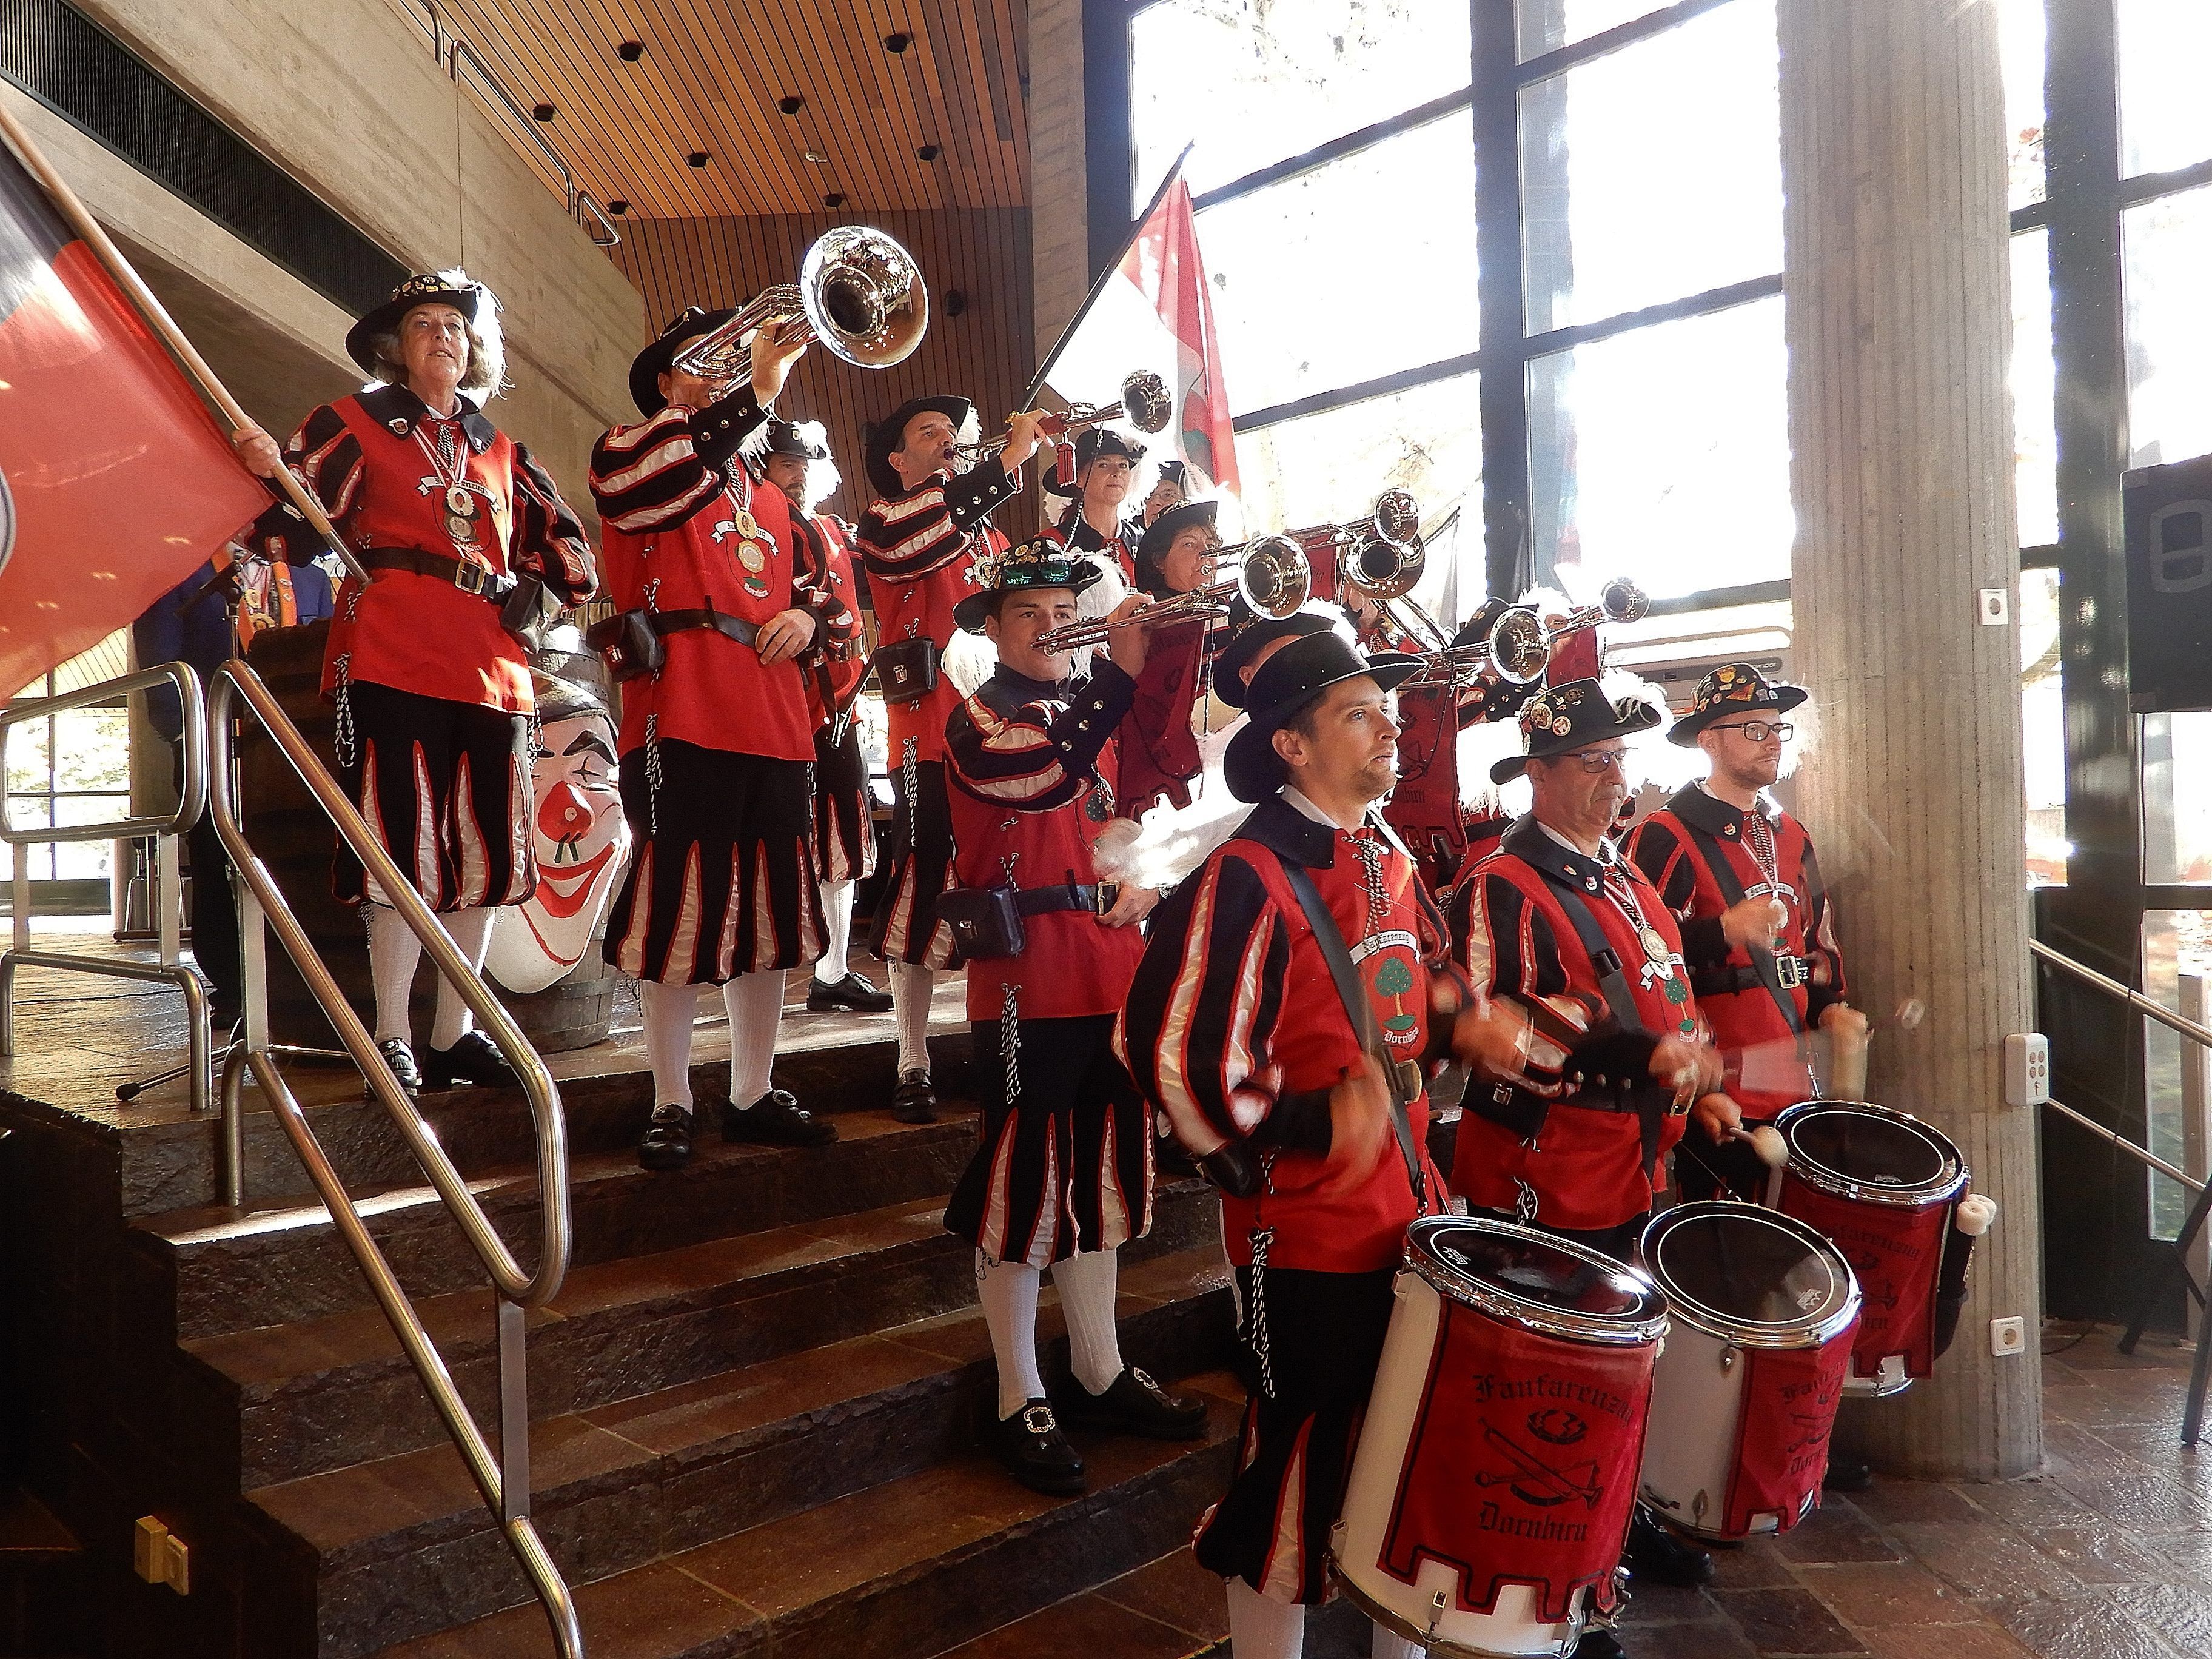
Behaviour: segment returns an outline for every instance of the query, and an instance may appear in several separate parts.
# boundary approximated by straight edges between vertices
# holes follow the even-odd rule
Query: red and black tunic
[[[1054,527],[1062,544],[1075,551],[1109,558],[1119,566],[1123,578],[1133,589],[1137,586],[1135,550],[1143,537],[1145,526],[1139,519],[1122,520],[1111,538],[1094,528],[1084,515],[1079,500],[1066,508]]]
[[[1674,919],[1642,872],[1607,847],[1595,859],[1567,846],[1527,815],[1468,878],[1461,958],[1475,984],[1530,1028],[1523,1071],[1535,1087],[1474,1083],[1468,1089],[1455,1156],[1453,1187],[1470,1205],[1516,1215],[1526,1224],[1574,1233],[1614,1229],[1651,1208],[1658,1158],[1680,1138],[1685,1120],[1672,1109],[1673,1087],[1651,1078],[1648,1066],[1661,1035],[1694,1036],[1700,1028]],[[1620,964],[1632,1005],[1633,1029],[1617,1018],[1561,890],[1576,894]],[[1662,963],[1646,947],[1647,928],[1665,952]]]
[[[565,605],[580,604],[593,593],[597,577],[580,523],[526,448],[501,434],[465,395],[455,416],[439,416],[404,386],[386,385],[312,410],[285,447],[286,462],[356,550],[416,550],[504,576],[537,576]],[[324,691],[334,691],[343,662],[346,680],[521,714],[532,708],[528,664],[523,645],[501,628],[499,606],[444,578],[406,569],[381,569],[366,587],[349,577],[341,586],[325,654]],[[258,520],[252,533],[295,562],[307,562],[321,550],[320,540],[291,507],[279,502]],[[458,487],[474,502],[472,538],[457,540],[445,497]]]
[[[828,592],[856,621],[852,640],[830,648],[807,678],[810,711],[816,722],[814,831],[817,864],[823,883],[865,880],[875,868],[875,837],[867,765],[861,748],[859,725],[848,714],[867,672],[867,659],[857,631],[857,594],[851,542],[853,528],[830,514],[793,514],[793,528],[817,544]]]
[[[1817,1028],[1825,1009],[1845,998],[1844,975],[1830,904],[1809,838],[1799,821],[1768,801],[1745,812],[1692,783],[1638,826],[1628,839],[1626,853],[1650,879],[1680,927],[1684,953],[1698,1000],[1728,1063],[1727,1092],[1753,1117],[1768,1118],[1814,1092],[1800,1036]],[[1776,936],[1772,989],[1743,947],[1729,945],[1719,918],[1733,902],[1716,871],[1715,860],[1724,861],[1736,898],[1769,894],[1781,902],[1786,916]]]

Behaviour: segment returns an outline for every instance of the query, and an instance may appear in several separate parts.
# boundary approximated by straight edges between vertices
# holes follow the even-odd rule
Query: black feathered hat
[[[1243,672],[1262,648],[1272,642],[1333,632],[1349,635],[1349,625],[1315,611],[1299,611],[1282,619],[1261,617],[1248,621],[1236,630],[1213,665],[1212,688],[1214,695],[1229,708],[1243,708],[1247,700]]]
[[[994,562],[978,562],[975,573],[982,590],[965,596],[954,607],[954,622],[966,632],[981,633],[988,618],[995,615],[1005,596],[1022,590],[1064,588],[1079,594],[1102,579],[1104,568],[1097,561],[1074,552],[1050,536],[1039,536],[1016,546]]]
[[[973,404],[969,399],[953,395],[919,397],[901,405],[871,428],[866,443],[865,468],[869,483],[879,496],[890,497],[904,493],[905,486],[888,459],[902,447],[906,428],[916,416],[932,411],[945,415],[957,432],[965,428],[974,416]]]
[[[382,380],[389,370],[376,362],[368,347],[376,336],[393,331],[407,313],[420,305],[434,304],[448,306],[458,311],[473,326],[478,320],[482,306],[491,299],[489,289],[472,281],[457,286],[445,272],[412,275],[393,289],[390,299],[365,313],[349,331],[344,343],[348,356],[373,378]]]
[[[1133,469],[1147,453],[1146,446],[1137,438],[1108,427],[1091,427],[1079,430],[1073,441],[1074,458],[1074,483],[1062,482],[1056,460],[1046,466],[1041,487],[1045,493],[1065,496],[1073,495],[1079,490],[1082,476],[1094,461],[1103,456],[1126,456]]]
[[[1697,688],[1690,709],[1676,720],[1668,734],[1669,742],[1685,747],[1696,747],[1699,733],[1725,716],[1765,711],[1784,714],[1805,702],[1808,695],[1802,687],[1768,680],[1752,664],[1735,663],[1720,666],[1703,678]]]
[[[629,375],[629,386],[635,405],[648,418],[659,413],[668,403],[658,387],[659,375],[672,369],[676,355],[687,343],[717,329],[737,314],[734,307],[708,310],[690,306],[665,326],[659,335],[634,359]]]
[[[1365,675],[1389,691],[1417,672],[1422,665],[1419,658],[1396,653],[1378,653],[1370,659],[1343,635],[1330,629],[1294,641],[1270,656],[1254,676],[1245,695],[1249,724],[1231,740],[1224,758],[1224,775],[1231,793],[1240,800],[1256,804],[1277,792],[1286,780],[1287,768],[1272,743],[1273,734],[1331,686]]]
[[[1158,597],[1164,562],[1176,537],[1185,529],[1195,527],[1215,529],[1219,504],[1215,499],[1182,503],[1164,513],[1143,533],[1134,554],[1138,588]]]
[[[1523,755],[1508,757],[1492,764],[1490,774],[1492,782],[1501,784],[1524,773],[1527,761],[1565,754],[1615,738],[1655,728],[1664,718],[1654,705],[1639,698],[1608,699],[1595,678],[1582,678],[1543,690],[1521,708],[1518,721],[1524,746]]]

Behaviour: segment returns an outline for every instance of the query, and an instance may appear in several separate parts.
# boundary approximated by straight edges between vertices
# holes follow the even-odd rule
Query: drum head
[[[1850,1267],[1830,1243],[1795,1218],[1744,1204],[1722,1200],[1684,1205],[1665,1212],[1646,1228],[1642,1242],[1645,1262],[1677,1316],[1713,1333],[1750,1346],[1815,1346],[1848,1322],[1856,1310],[1860,1295]]]
[[[1861,1196],[1881,1201],[1917,1204],[1948,1198],[1965,1184],[1964,1162],[1955,1146],[1939,1131],[1900,1112],[1857,1103],[1806,1103],[1790,1109],[1777,1121],[1788,1147],[1790,1164],[1815,1184],[1833,1192],[1847,1182]]]
[[[1409,1230],[1404,1251],[1407,1265],[1446,1296],[1546,1333],[1579,1340],[1631,1343],[1655,1340],[1666,1316],[1666,1301],[1644,1274],[1600,1254],[1511,1224],[1482,1218],[1444,1216],[1418,1219]]]

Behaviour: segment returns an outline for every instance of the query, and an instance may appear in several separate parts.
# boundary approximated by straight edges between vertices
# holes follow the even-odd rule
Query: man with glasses
[[[1844,1002],[1844,975],[1831,907],[1805,828],[1761,793],[1776,781],[1793,726],[1780,717],[1806,701],[1802,687],[1770,682],[1748,663],[1723,665],[1699,683],[1690,709],[1668,732],[1670,742],[1705,751],[1709,776],[1682,788],[1629,836],[1626,854],[1649,877],[1680,926],[1692,987],[1724,1059],[1727,1091],[1752,1121],[1763,1121],[1820,1091],[1811,1069],[1813,1032],[1862,1040],[1866,1020]],[[1754,1197],[1765,1173],[1747,1142],[1733,1140],[1677,1160],[1677,1179],[1686,1197],[1713,1197],[1724,1185],[1737,1196]]]
[[[1526,771],[1534,804],[1469,878],[1464,933],[1457,942],[1473,984],[1517,1025],[1512,1058],[1479,1063],[1464,1099],[1451,1184],[1474,1210],[1542,1230],[1627,1261],[1654,1202],[1661,1158],[1684,1135],[1686,1115],[1697,1121],[1700,1146],[1718,1145],[1741,1121],[1740,1110],[1721,1089],[1722,1061],[1704,1029],[1674,920],[1644,874],[1616,850],[1607,836],[1629,792],[1627,738],[1661,724],[1659,710],[1640,699],[1610,700],[1595,678],[1548,687],[1520,710],[1525,753],[1498,762],[1491,776],[1498,784]],[[1690,1585],[1712,1577],[1711,1557],[1673,1537],[1639,1504],[1625,1556],[1636,1577]],[[1584,1637],[1578,1659],[1607,1659],[1620,1651],[1607,1632]]]

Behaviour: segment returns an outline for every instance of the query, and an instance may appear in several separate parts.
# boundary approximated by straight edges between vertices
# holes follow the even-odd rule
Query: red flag
[[[105,269],[13,154],[0,146],[0,700],[132,621],[270,504],[269,493],[245,471],[189,383]]]

